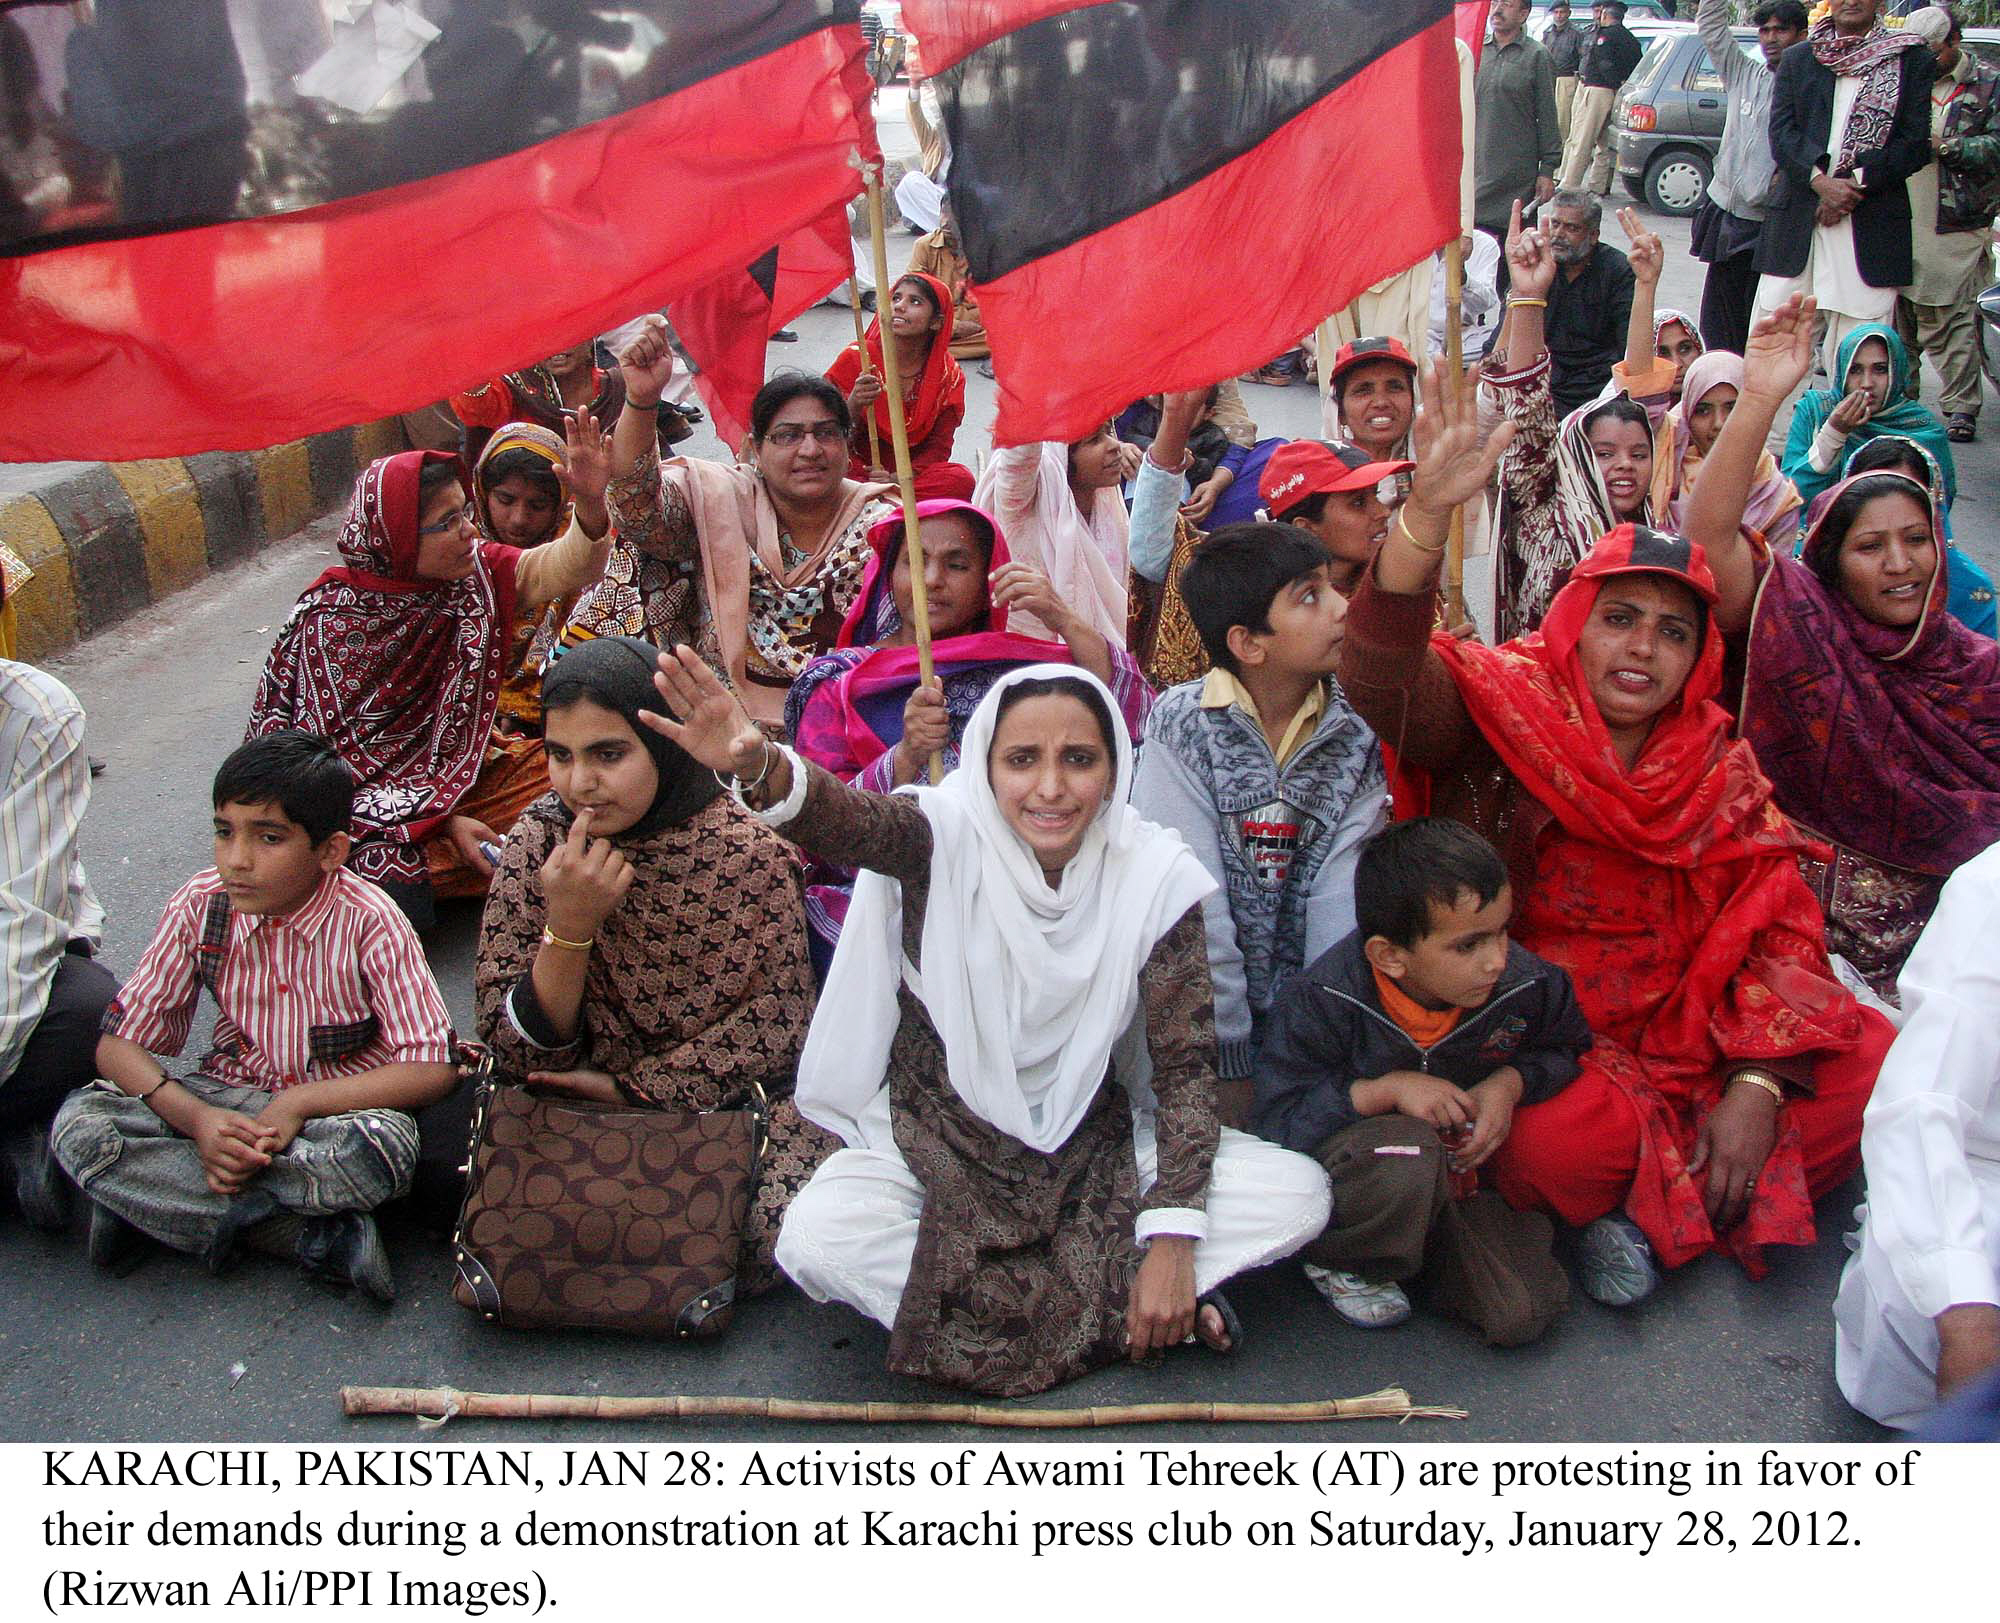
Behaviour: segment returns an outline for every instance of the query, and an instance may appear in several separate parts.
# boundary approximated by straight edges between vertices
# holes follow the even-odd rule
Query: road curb
[[[86,466],[32,491],[0,496],[0,539],[27,563],[34,576],[12,602],[18,617],[16,658],[42,661],[272,544],[347,502],[356,473],[370,461],[406,447],[401,419],[389,418],[260,450]]]

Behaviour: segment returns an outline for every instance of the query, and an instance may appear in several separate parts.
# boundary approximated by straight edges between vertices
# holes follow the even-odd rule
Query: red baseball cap
[[[1297,440],[1278,447],[1266,461],[1259,482],[1259,495],[1272,517],[1279,517],[1315,494],[1364,490],[1415,468],[1409,460],[1371,461],[1366,453],[1353,445],[1315,440]]]
[[[1384,336],[1361,338],[1345,343],[1338,349],[1329,378],[1329,386],[1336,384],[1345,373],[1361,365],[1379,361],[1395,362],[1416,374],[1418,367],[1406,347],[1397,338]]]

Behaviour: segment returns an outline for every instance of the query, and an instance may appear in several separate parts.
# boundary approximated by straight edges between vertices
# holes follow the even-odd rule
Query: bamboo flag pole
[[[1455,1407],[1415,1405],[1404,1389],[1390,1388],[1358,1397],[1302,1402],[1174,1402],[1070,1408],[1039,1408],[949,1403],[813,1401],[765,1397],[668,1395],[620,1396],[466,1392],[453,1388],[341,1387],[340,1400],[345,1415],[401,1414],[415,1416],[434,1429],[454,1418],[636,1420],[702,1420],[723,1418],[812,1423],[939,1424],[1018,1429],[1086,1429],[1162,1423],[1303,1423],[1373,1419],[1466,1419],[1469,1412]]]
[[[865,331],[858,277],[851,271],[848,281],[855,333],[863,371],[873,371],[865,344]],[[878,428],[871,407],[865,415],[867,433],[871,454],[871,466],[882,466]],[[878,289],[878,320],[881,320],[880,297]]]
[[[884,313],[893,307],[893,290],[888,271],[880,163],[864,167],[877,294],[877,313],[883,351],[883,387],[889,406],[896,475],[904,513],[905,546],[910,560],[912,609],[921,680],[927,686],[934,680],[924,562],[905,418],[902,385],[892,321]],[[933,786],[941,781],[943,770],[941,753],[932,753],[928,773]]]
[[[1316,329],[1316,357],[1317,377],[1321,408],[1321,433],[1330,436],[1334,433],[1330,405],[1331,387],[1330,376],[1334,355],[1331,318],[1320,320]]]
[[[1445,259],[1446,330],[1445,335],[1450,387],[1462,398],[1464,387],[1464,364],[1462,342],[1462,302],[1464,277],[1463,238],[1455,235],[1447,245]],[[1444,595],[1447,623],[1454,626],[1466,619],[1463,583],[1464,567],[1464,510],[1462,505],[1454,507],[1450,520],[1445,568]]]

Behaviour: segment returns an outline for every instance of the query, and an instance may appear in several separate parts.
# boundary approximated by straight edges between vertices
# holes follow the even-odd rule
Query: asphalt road
[[[330,1294],[263,1260],[216,1281],[185,1259],[160,1253],[122,1281],[92,1272],[77,1233],[57,1238],[0,1226],[0,1439],[373,1441],[410,1439],[407,1420],[343,1420],[335,1400],[342,1383],[590,1393],[714,1393],[887,1400],[935,1396],[934,1390],[884,1374],[885,1334],[847,1310],[813,1305],[789,1287],[743,1308],[727,1337],[711,1345],[661,1345],[596,1334],[526,1334],[490,1329],[451,1302],[444,1244],[403,1221],[385,1224],[403,1294],[392,1310]],[[1819,1245],[1780,1257],[1761,1283],[1713,1259],[1684,1270],[1639,1310],[1616,1314],[1584,1300],[1537,1346],[1489,1351],[1463,1328],[1422,1313],[1400,1330],[1364,1334],[1335,1321],[1292,1266],[1280,1265],[1230,1288],[1248,1329],[1245,1349],[1228,1360],[1189,1349],[1154,1369],[1110,1369],[1049,1396],[1057,1405],[1166,1400],[1299,1400],[1404,1385],[1421,1401],[1465,1407],[1469,1420],[1402,1429],[1399,1441],[1861,1440],[1881,1435],[1843,1405],[1832,1382],[1830,1305],[1843,1255],[1839,1237],[1858,1192],[1849,1187],[1823,1204]],[[129,971],[170,892],[208,860],[205,807],[212,769],[237,739],[269,641],[297,592],[334,556],[337,517],[93,641],[56,666],[90,711],[90,750],[110,763],[95,792],[85,858],[111,919],[106,959]],[[456,1018],[468,1029],[476,909],[451,908],[428,945]],[[1959,533],[1999,565],[1986,515],[2000,479],[1983,443],[1960,460]],[[1301,385],[1244,388],[1264,433],[1315,433],[1316,395]],[[801,343],[772,347],[772,365],[824,365],[852,332],[847,311],[822,308],[800,320]],[[568,1438],[642,1434],[645,1428],[458,1421],[447,1438]],[[1684,257],[1685,229],[1669,226],[1668,304],[1696,304],[1700,270]],[[994,386],[973,372],[960,456],[985,443]],[[718,1422],[707,1435],[740,1441],[785,1434],[771,1426]],[[1386,1422],[1338,1427],[1341,1437],[1388,1436]],[[1188,1435],[1248,1439],[1256,1430],[1205,1427]]]

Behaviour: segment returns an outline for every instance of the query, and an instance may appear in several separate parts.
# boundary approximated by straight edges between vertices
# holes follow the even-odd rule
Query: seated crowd
[[[1690,317],[1654,307],[1661,245],[1627,216],[1633,295],[1626,356],[1598,397],[1561,412],[1544,327],[1559,246],[1515,212],[1493,364],[1466,389],[1392,339],[1356,339],[1333,360],[1339,438],[1278,444],[1218,427],[1219,390],[1154,396],[1079,441],[995,449],[977,477],[953,457],[972,345],[950,284],[918,272],[891,289],[898,376],[886,379],[879,323],[823,376],[781,372],[758,393],[737,461],[661,456],[671,337],[652,317],[602,370],[582,350],[464,397],[473,458],[409,450],[362,472],[340,547],[278,633],[239,745],[213,779],[214,863],[181,887],[124,985],[94,959],[103,923],[76,851],[90,784],[74,697],[31,666],[0,662],[13,909],[0,1037],[0,1116],[20,1210],[53,1227],[81,1191],[93,1261],[126,1267],[156,1241],[223,1269],[247,1248],[392,1299],[375,1210],[410,1188],[425,1110],[471,1086],[420,938],[444,900],[483,895],[474,1034],[504,1082],[597,1105],[710,1113],[760,1099],[767,1132],[733,1288],[740,1297],[789,1281],[881,1323],[892,1370],[987,1393],[1022,1394],[1187,1341],[1236,1349],[1231,1277],[1291,1257],[1341,1321],[1382,1330],[1426,1304],[1505,1346],[1540,1336],[1570,1302],[1557,1233],[1573,1229],[1579,1288],[1622,1309],[1709,1251],[1761,1278],[1778,1248],[1816,1242],[1815,1202],[1867,1166],[1869,1214],[1837,1303],[1840,1381],[1857,1407],[1899,1426],[2000,1360],[2000,1005],[1990,947],[2000,908],[2000,647],[1977,625],[1947,521],[1956,477],[1938,419],[1905,398],[1908,357],[1891,327],[1855,325],[1838,347],[1836,386],[1800,397],[1781,460],[1765,444],[1812,362],[1813,302],[1795,295],[1758,321],[1740,355],[1707,351]],[[1447,603],[1443,564],[1457,509],[1494,535],[1496,642]],[[912,538],[889,471],[887,388],[902,390],[920,500]],[[220,1014],[199,1066],[171,1072],[205,986]]]

